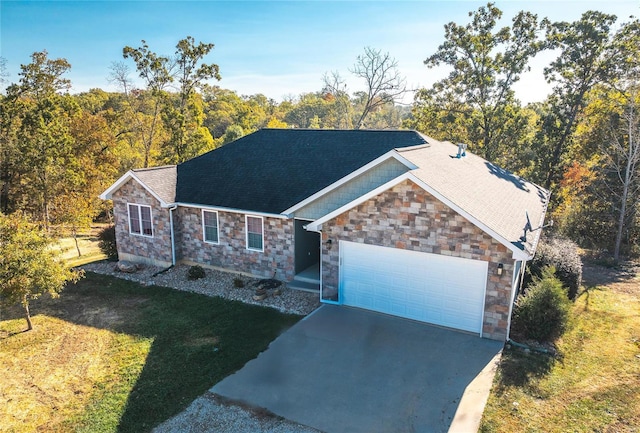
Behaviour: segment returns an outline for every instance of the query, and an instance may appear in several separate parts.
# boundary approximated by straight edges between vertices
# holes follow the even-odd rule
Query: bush
[[[542,278],[544,268],[551,266],[555,268],[555,275],[568,290],[568,298],[575,299],[582,281],[582,262],[578,252],[578,246],[572,241],[566,238],[554,237],[542,239],[539,244],[534,258],[529,265],[529,270],[530,274],[525,282],[525,286],[536,278]]]
[[[517,299],[513,315],[513,329],[514,333],[521,335],[526,339],[530,339],[540,342],[552,341],[561,335],[566,328],[571,304],[560,280],[554,275],[556,271],[553,267],[547,267],[542,270],[542,278],[536,278],[533,284],[528,287],[525,293]]]
[[[99,248],[103,254],[105,254],[109,260],[118,260],[118,255],[116,239],[115,228],[113,224],[101,230],[98,235],[99,243]]]
[[[195,280],[203,278],[206,276],[205,271],[202,267],[198,265],[194,265],[189,268],[188,275],[188,279],[191,280]]]
[[[244,281],[242,279],[238,278],[234,278],[233,282],[235,288],[243,288],[245,285]]]

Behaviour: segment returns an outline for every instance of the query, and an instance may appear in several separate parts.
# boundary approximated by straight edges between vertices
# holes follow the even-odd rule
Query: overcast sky
[[[50,58],[65,57],[73,65],[67,77],[72,80],[72,92],[81,92],[93,88],[116,90],[107,80],[111,63],[122,60],[122,47],[127,46],[139,47],[142,39],[146,40],[151,50],[159,54],[173,54],[176,42],[190,34],[198,41],[215,43],[215,48],[205,60],[219,65],[222,78],[218,85],[245,95],[260,93],[279,101],[285,97],[321,90],[324,72],[338,71],[346,78],[350,92],[363,89],[363,85],[347,71],[366,45],[387,52],[398,61],[400,71],[412,88],[425,87],[446,74],[445,70],[430,70],[422,63],[443,41],[445,23],[452,21],[461,24],[468,22],[468,12],[487,3],[476,1],[288,1],[284,2],[268,1],[22,1],[0,0],[0,56],[6,59],[9,82],[17,82],[20,64],[29,63],[31,53],[47,49]],[[617,15],[622,23],[631,15],[640,15],[640,2],[636,0],[604,1],[497,1],[497,6],[504,11],[504,26],[520,10],[525,9],[552,20],[576,21],[585,10],[593,9]],[[553,53],[545,53],[534,60],[531,71],[516,86],[517,95],[524,103],[543,100],[549,89],[542,76],[542,69],[553,57]]]

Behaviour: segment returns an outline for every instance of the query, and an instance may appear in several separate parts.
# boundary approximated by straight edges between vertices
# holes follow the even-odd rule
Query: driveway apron
[[[430,432],[471,431],[476,430],[491,384],[495,363],[503,346],[500,342],[482,339],[477,336],[373,312],[340,306],[324,305],[291,328],[271,343],[268,349],[237,372],[215,385],[210,391],[223,397],[266,409],[287,419],[327,432]]]

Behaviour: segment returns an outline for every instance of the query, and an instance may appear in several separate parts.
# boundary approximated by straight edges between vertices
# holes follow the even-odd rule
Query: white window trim
[[[262,216],[250,215],[245,215],[245,245],[247,250],[252,251],[260,252],[264,252],[265,237],[264,230],[264,219]],[[262,228],[262,249],[252,248],[249,247],[249,237],[248,222],[248,218],[256,218],[261,220]]]
[[[129,234],[136,236],[141,236],[149,238],[154,238],[153,217],[153,210],[151,206],[142,204],[134,203],[127,203],[128,222],[129,230]],[[149,212],[151,225],[151,235],[145,234],[142,223],[142,219],[141,208],[144,207],[149,208]],[[136,233],[132,231],[131,220],[131,206],[137,206],[139,227],[140,233]]]
[[[203,241],[206,243],[218,245],[220,241],[219,215],[217,211],[209,210],[202,209],[201,214],[202,221],[202,225]],[[211,241],[206,239],[205,215],[205,214],[206,213],[214,213],[216,221],[217,241]]]

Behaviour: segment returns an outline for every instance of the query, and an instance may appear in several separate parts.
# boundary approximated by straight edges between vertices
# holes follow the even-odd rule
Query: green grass
[[[532,352],[527,354],[519,350],[505,350],[481,424],[481,432],[637,432],[640,425],[640,289],[637,278],[631,278],[624,282],[617,281],[605,286],[593,287],[580,294],[573,307],[570,327],[557,344],[561,356],[556,358]]]
[[[23,318],[13,314],[0,316],[0,383],[6,384],[0,394],[0,431],[23,432],[38,430],[88,432],[144,432],[183,410],[197,397],[263,351],[274,338],[301,318],[283,314],[271,309],[153,286],[147,287],[111,277],[87,273],[87,277],[77,284],[66,288],[59,300],[42,300],[32,306],[35,330],[24,333],[18,332],[25,327]]]
[[[72,237],[63,237],[58,239],[53,245],[54,250],[58,252],[60,256],[69,267],[77,267],[92,262],[106,259],[106,256],[100,251],[99,244],[98,234],[107,224],[94,224],[90,229],[78,234],[78,245],[81,254],[79,257],[75,242]]]

